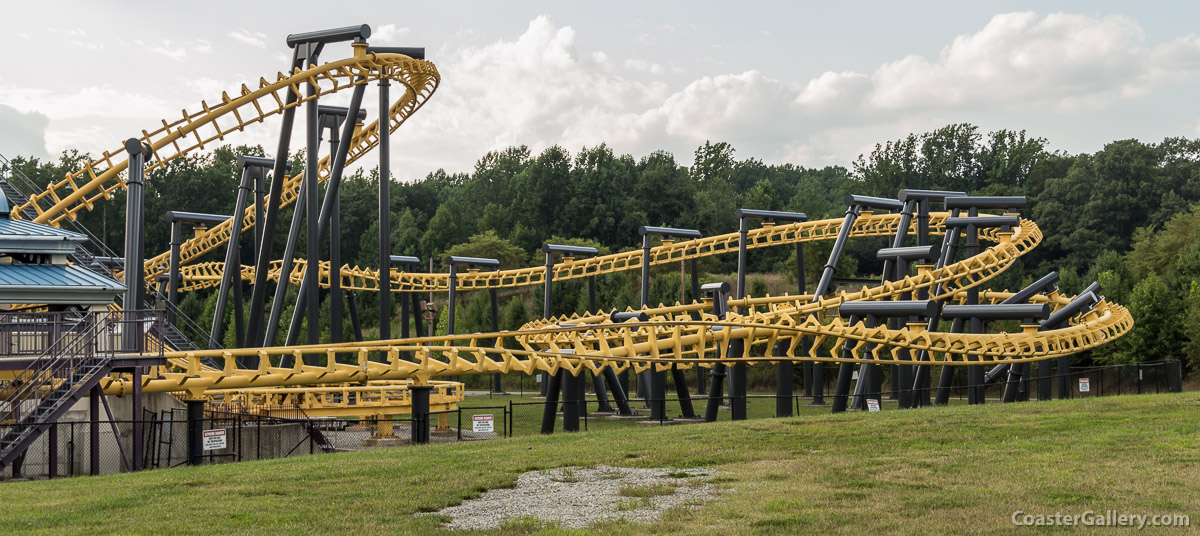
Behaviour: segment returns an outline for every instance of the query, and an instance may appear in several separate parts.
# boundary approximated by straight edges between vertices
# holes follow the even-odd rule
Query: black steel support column
[[[366,113],[358,113],[366,86],[364,82],[355,87],[349,108],[344,109],[345,117],[336,111],[320,112],[318,120],[322,125],[328,125],[332,133],[330,157],[332,161],[326,194],[323,199],[317,221],[317,239],[318,244],[326,232],[330,231],[331,257],[330,265],[331,327],[331,342],[340,342],[342,330],[342,295],[340,275],[340,186],[349,149],[349,143],[356,124]],[[305,315],[310,292],[318,292],[320,288],[308,283],[306,265],[305,279],[299,287],[296,304],[287,334],[286,345],[296,344],[302,319]],[[292,228],[298,230],[297,221],[294,217]],[[336,260],[332,252],[335,248],[338,252]],[[272,317],[277,318],[276,311],[273,306]],[[342,117],[339,125],[337,117]],[[338,135],[339,126],[342,130]]]
[[[390,85],[388,78],[381,76],[379,82],[379,152],[380,156],[379,169],[379,196],[378,203],[379,235],[378,239],[380,276],[379,281],[379,336],[381,340],[390,339],[391,298],[390,263],[391,248],[390,237]],[[451,306],[449,323],[453,326],[453,303],[455,288],[452,280],[450,292]]]
[[[579,432],[580,407],[580,393],[582,386],[582,380],[581,375],[585,373],[581,370],[578,375],[574,375],[564,370],[559,373],[565,375],[562,384],[564,393],[563,418],[563,430],[566,432]]]
[[[303,178],[303,188],[307,193],[304,207],[306,214],[305,219],[307,224],[306,235],[307,252],[303,283],[311,290],[308,294],[306,304],[307,312],[306,331],[308,344],[318,344],[320,336],[319,285],[320,257],[321,245],[319,227],[319,217],[320,203],[318,187],[318,174],[320,134],[319,114],[316,83],[309,81],[307,89],[308,100],[305,104],[307,144],[306,153],[306,168]],[[309,57],[308,68],[316,67],[316,57]],[[295,210],[300,211],[302,207],[298,205]]]
[[[931,366],[927,365],[918,365],[914,372],[914,388],[918,394],[916,399],[918,405],[925,406],[935,405],[931,402],[932,382]],[[954,227],[946,230],[943,240],[940,254],[934,265],[935,270],[951,263],[955,257],[960,231],[960,227]],[[942,368],[938,391],[940,397],[943,390],[942,383],[952,381],[953,369]],[[929,332],[937,329],[940,319],[940,314],[930,317],[926,327]],[[916,361],[927,361],[931,360],[927,350],[919,350],[916,357]],[[941,283],[934,287],[933,295],[939,294],[943,287]],[[956,218],[959,214],[959,209],[955,208],[950,211],[951,216]],[[928,245],[927,228],[925,234],[918,234],[918,240],[924,235],[926,243],[920,245]],[[944,389],[948,401],[950,384],[948,382]],[[935,302],[939,308],[943,306],[945,300]],[[927,211],[929,206],[922,204],[922,210]],[[920,228],[922,220],[918,219],[919,233],[921,233]],[[928,224],[927,216],[924,221],[926,228]],[[937,405],[946,405],[945,402]]]
[[[131,470],[138,471],[142,469],[144,454],[144,435],[142,387],[142,367],[138,366],[133,368],[132,389],[132,418],[133,422],[132,429],[132,465]]]
[[[647,402],[647,406],[651,409],[651,419],[656,420],[665,419],[665,399],[660,410],[657,401],[660,397],[655,396],[653,385],[656,373],[653,366],[648,370],[636,375],[637,395]],[[642,259],[639,301],[641,309],[646,309],[649,299],[650,277],[650,235],[643,235]]]
[[[1058,399],[1067,399],[1071,398],[1070,373],[1070,356],[1064,356],[1057,359],[1058,389]]]
[[[48,478],[52,479],[58,477],[58,422],[50,424],[47,431],[48,463]]]
[[[230,219],[231,228],[226,250],[222,272],[221,280],[219,284],[211,331],[211,335],[208,347],[212,349],[222,341],[225,322],[225,314],[229,291],[231,286],[236,285],[240,289],[236,298],[240,303],[241,270],[239,257],[240,237],[242,218],[251,193],[251,186],[252,174],[251,169],[248,165],[243,170],[235,203],[235,208]]]
[[[709,383],[709,392],[704,419],[707,423],[716,421],[722,397],[722,391],[724,386],[727,368],[723,362],[718,362],[710,368],[711,381]],[[714,316],[720,321],[725,321],[729,287],[728,283],[714,283],[703,286],[704,291],[708,293],[705,299],[711,299]],[[733,355],[735,351],[733,342],[726,349],[727,355]],[[712,330],[722,330],[728,328],[722,327],[716,327]],[[717,351],[720,358],[719,345]]]
[[[416,335],[418,338],[426,336],[424,323],[420,306],[420,301],[418,293],[414,292],[409,292],[409,298],[411,302],[410,309],[412,311],[416,313],[413,316],[413,325]]]
[[[563,376],[566,372],[561,369],[556,373],[550,376],[549,382],[543,382],[547,384],[546,397],[544,403],[543,415],[540,432],[543,434],[551,434],[554,432],[559,395],[561,388]]]
[[[553,274],[553,252],[546,252],[545,263],[543,307],[543,318],[548,321],[552,315]],[[547,372],[543,371],[539,373],[541,379],[540,386],[540,397],[548,397],[550,380],[550,376]]]
[[[823,269],[821,278],[814,292],[813,302],[819,301],[824,294],[828,293],[836,267],[851,229],[861,211],[861,204],[849,204],[837,237],[831,250],[830,256]],[[852,363],[840,363],[832,408],[833,414],[845,411],[847,404],[853,367]],[[821,373],[814,369],[814,387],[818,390],[822,389],[823,377],[819,383],[817,377]],[[843,354],[849,353],[849,348],[843,348]],[[858,322],[853,317],[851,323]],[[813,368],[820,367],[816,363]]]
[[[491,319],[491,327],[492,331],[497,333],[500,331],[499,326],[498,293],[497,288],[489,288],[490,315]],[[503,374],[497,373],[493,375],[493,382],[492,393],[497,394],[504,394],[502,382],[503,378]],[[495,339],[492,339],[490,343],[495,344]],[[403,302],[403,298],[400,300]]]
[[[1054,397],[1054,380],[1052,380],[1052,369],[1054,369],[1050,360],[1038,361],[1038,402],[1045,402]]]
[[[360,342],[364,340],[362,327],[359,315],[359,310],[356,298],[356,293],[351,289],[347,294],[350,315],[352,327],[356,341]]]
[[[433,386],[425,385],[409,385],[412,396],[412,415],[413,421],[411,433],[412,442],[418,444],[425,444],[429,443],[430,414],[430,393]]]
[[[264,216],[266,189],[266,171],[265,169],[255,174],[255,182],[254,213],[255,217],[253,251],[255,258],[251,260],[257,262],[257,256],[260,251],[263,239]]]
[[[327,189],[327,197],[331,197],[332,208],[328,223],[330,240],[329,247],[330,276],[329,298],[330,302],[330,343],[343,343],[343,334],[344,300],[341,284],[341,267],[340,188],[334,184],[335,180],[340,183],[340,177],[331,177]],[[336,128],[331,130],[330,142],[331,146],[330,154],[333,159],[339,152],[340,138]],[[355,122],[353,115],[349,115],[346,120],[347,124]],[[355,110],[352,107],[349,114],[354,114]],[[365,88],[365,83],[359,86]]]
[[[447,331],[446,335],[453,335],[455,332],[455,328],[457,281],[457,265],[452,263],[449,265],[449,278]]]
[[[980,365],[972,365],[967,367],[968,383],[968,404],[985,404],[984,396],[985,392],[983,383],[984,367]],[[979,254],[980,248],[978,228],[972,224],[966,227],[966,239],[965,252],[968,258]],[[967,291],[965,304],[974,305],[979,303],[979,293],[978,286],[971,286]],[[968,321],[969,333],[982,333],[982,321],[978,319],[972,319]],[[969,217],[974,217],[978,215],[978,209],[971,207],[968,211]],[[978,355],[967,354],[967,361],[977,361],[981,359]]]
[[[125,229],[124,270],[124,282],[126,286],[123,308],[130,311],[143,308],[145,297],[145,288],[143,250],[144,216],[144,165],[150,154],[150,148],[134,137],[125,142],[125,148],[129,155],[126,185],[127,196]],[[127,329],[123,331],[123,341],[126,348],[137,348],[140,335],[137,330]]]
[[[100,398],[105,395],[98,385],[91,388],[89,396],[89,474],[94,475],[100,475],[100,458],[99,454],[100,436]]]
[[[171,221],[170,242],[170,252],[168,270],[168,302],[173,306],[178,307],[178,293],[180,282],[179,267],[180,269],[180,249],[182,242],[182,228],[183,222],[179,221]],[[173,308],[167,307],[167,323],[174,323],[175,317]]]
[[[839,366],[832,406],[831,409],[832,413],[840,413],[846,411],[849,397],[853,371],[853,364],[849,362],[841,362]],[[842,359],[853,359],[852,345],[848,342],[842,346]],[[860,318],[856,316],[851,316],[848,321],[848,325],[852,325],[859,322]],[[864,381],[861,371],[858,379],[860,383]]]
[[[281,129],[271,184],[269,190],[265,215],[261,221],[261,237],[255,259],[255,280],[251,297],[250,316],[247,328],[247,344],[260,346],[273,344],[273,340],[267,336],[263,318],[268,278],[269,264],[272,258],[273,237],[278,218],[282,197],[282,190],[287,167],[296,106],[300,96],[295,90],[296,86],[289,86],[284,109],[281,120]],[[291,72],[303,65],[303,55],[309,52],[309,45],[300,45],[295,48],[291,66],[288,71]],[[279,286],[285,286],[289,273],[281,272]],[[290,266],[290,257],[286,255],[283,259],[286,266]],[[297,211],[301,200],[297,199]]]
[[[203,460],[202,440],[203,426],[203,420],[205,400],[185,400],[187,420],[187,461],[189,465],[200,465]]]

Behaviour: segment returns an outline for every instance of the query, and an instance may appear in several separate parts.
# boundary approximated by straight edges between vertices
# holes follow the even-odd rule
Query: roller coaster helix
[[[1028,369],[1027,363],[1064,357],[1114,340],[1133,327],[1128,310],[1103,298],[1097,288],[1078,297],[1063,296],[1051,285],[1021,293],[985,291],[981,287],[1043,241],[1036,223],[1017,214],[1024,201],[1016,198],[973,198],[961,193],[907,191],[892,201],[849,195],[844,219],[782,221],[747,210],[741,218],[764,220],[761,227],[715,236],[669,241],[652,248],[587,258],[567,258],[547,266],[457,274],[455,290],[515,288],[624,271],[761,248],[832,240],[835,246],[822,281],[812,293],[787,296],[746,296],[740,287],[732,298],[719,288],[701,302],[643,307],[646,319],[615,322],[610,310],[533,321],[519,330],[321,344],[274,346],[247,343],[246,347],[167,353],[170,364],[142,377],[143,392],[181,392],[193,397],[213,396],[219,391],[408,380],[417,385],[452,376],[506,373],[661,372],[699,367],[715,371],[757,363],[823,362],[841,365],[836,397],[848,396],[849,367],[887,365],[914,373],[912,389],[929,382],[929,367],[1008,365],[1015,372]],[[311,61],[326,42],[309,47],[298,40],[291,69],[221,96],[141,134],[137,139],[151,148],[147,170],[208,147],[271,117],[315,107],[319,97],[351,89],[359,100],[367,83],[398,83],[402,94],[387,104],[388,116],[366,125],[354,124],[335,151],[288,177],[277,163],[267,214],[301,199],[306,175],[316,174],[319,182],[339,181],[341,170],[376,148],[428,101],[442,81],[436,67],[416,51],[368,47],[366,29],[354,40],[352,57],[321,64]],[[265,209],[257,201],[179,245],[176,260],[180,293],[219,286],[223,280],[255,283],[301,284],[312,275],[319,286],[371,292],[447,292],[453,279],[446,273],[416,273],[381,263],[380,267],[336,266],[311,258],[255,259],[254,267],[202,261],[204,256],[261,223]],[[128,165],[118,151],[105,151],[100,158],[50,185],[12,213],[33,209],[36,221],[57,225],[107,199],[127,182],[120,177]],[[914,240],[925,252],[891,251],[879,285],[833,290],[828,283],[847,240],[889,236],[897,249]],[[961,312],[969,319],[944,332],[939,321],[957,306],[1006,306],[1015,302],[1044,305],[1045,311],[1022,310],[1020,332],[987,332],[977,328],[989,313]],[[170,251],[146,259],[140,278],[152,283],[172,269]],[[105,394],[129,394],[133,388],[131,376],[113,375],[100,382]],[[931,235],[944,236],[941,249],[927,245]],[[286,161],[286,144],[282,143],[276,162]],[[880,303],[882,308],[855,309],[861,303]],[[944,204],[944,211],[931,211],[930,203]],[[262,239],[270,244],[271,228]]]

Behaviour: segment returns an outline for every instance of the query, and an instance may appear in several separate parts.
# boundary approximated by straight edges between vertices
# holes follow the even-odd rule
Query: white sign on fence
[[[227,447],[227,434],[225,429],[215,429],[213,430],[204,430],[202,433],[202,445],[204,451],[223,449]]]
[[[878,399],[868,399],[866,400],[869,413],[870,412],[880,412],[880,404]]]
[[[1090,382],[1089,378],[1079,378],[1079,392],[1083,393],[1086,392],[1090,392]]]
[[[490,414],[481,414],[472,416],[472,432],[486,432],[490,433],[494,432],[494,415]]]

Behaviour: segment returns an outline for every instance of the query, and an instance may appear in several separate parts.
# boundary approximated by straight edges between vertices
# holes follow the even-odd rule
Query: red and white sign
[[[880,404],[878,399],[867,399],[866,401],[869,412],[880,412]]]
[[[1090,392],[1090,382],[1089,378],[1079,378],[1079,392],[1083,393],[1086,392]]]
[[[227,431],[224,429],[215,429],[213,430],[206,430],[202,431],[202,446],[204,451],[223,449],[227,447]]]
[[[472,416],[473,432],[487,432],[489,433],[494,432],[494,415],[490,414],[481,414]]]

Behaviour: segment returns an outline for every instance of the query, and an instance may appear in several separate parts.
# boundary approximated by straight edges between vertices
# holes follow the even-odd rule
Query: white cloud
[[[870,74],[828,72],[811,81],[796,102],[803,107],[827,105],[832,101],[877,111],[911,112],[915,110],[992,107],[1025,107],[1048,104],[1065,110],[1103,108],[1122,98],[1138,97],[1200,71],[1200,42],[1193,36],[1147,50],[1143,30],[1135,21],[1120,16],[1096,17],[1058,13],[1042,17],[1030,12],[995,15],[980,31],[958,36],[933,59],[913,54],[881,65]]]
[[[381,44],[395,44],[398,38],[405,36],[410,33],[410,28],[406,27],[399,27],[395,24],[388,23],[372,29],[370,40],[371,42]]]
[[[624,66],[628,69],[639,72],[655,74],[660,74],[663,70],[662,66],[656,63],[653,63],[640,59],[631,58],[624,61]]]
[[[236,41],[262,49],[266,49],[266,45],[267,35],[263,33],[250,31],[240,27],[238,30],[229,32],[227,35]]]
[[[151,48],[152,51],[163,55],[175,61],[182,61],[187,55],[187,49],[179,46],[172,46],[172,41],[168,40],[163,40],[160,45]]]

